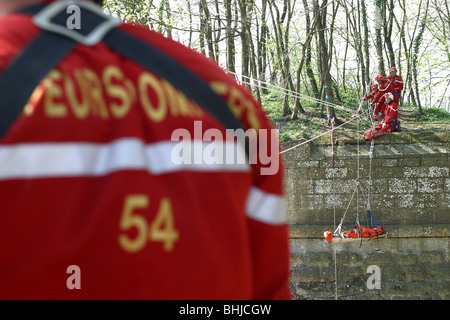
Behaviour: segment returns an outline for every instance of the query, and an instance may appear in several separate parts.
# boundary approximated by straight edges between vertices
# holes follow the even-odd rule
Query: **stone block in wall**
[[[299,160],[296,162],[297,168],[304,168],[308,169],[315,168],[320,168],[320,161],[318,160],[307,161],[301,160]]]
[[[436,292],[438,293],[439,297],[439,299],[444,300],[450,300],[450,279],[445,279],[447,280],[440,281],[438,286],[436,288]]]
[[[351,158],[356,157],[354,156],[358,154],[358,150],[357,146],[353,145],[343,145],[345,146],[340,146],[336,147],[335,152],[335,156],[338,158]]]
[[[405,149],[409,145],[393,144],[395,145],[387,144],[386,145],[376,146],[374,149],[374,157],[380,158],[389,157],[387,158],[399,157],[403,156],[405,153]]]
[[[372,177],[370,181],[367,177],[362,176],[360,179],[361,192],[363,193],[365,197],[371,196],[373,194],[384,194],[388,192],[388,188],[390,180],[389,178]],[[370,190],[370,195],[368,194],[369,192]]]
[[[450,151],[448,146],[440,144],[434,144],[414,143],[416,144],[404,145],[403,146],[403,155],[410,156],[415,156],[419,154],[424,155],[437,155],[448,154]]]
[[[337,219],[341,218],[349,203],[351,199],[351,195],[346,193],[342,194],[328,194],[324,195],[325,206],[324,207],[324,211],[328,211],[333,210],[333,213],[335,210],[337,215]],[[330,223],[333,221],[324,215],[323,219],[322,220],[323,223]]]
[[[404,167],[420,167],[421,165],[421,158],[412,156],[412,157],[403,156],[402,158],[399,158],[398,163],[399,166]]]
[[[290,277],[291,281],[298,282],[305,282],[312,281],[315,279],[320,279],[320,268],[317,266],[313,265],[301,264],[302,265],[297,265],[292,268]]]
[[[450,279],[450,261],[449,262],[448,260],[441,263],[435,263],[429,266],[429,272],[430,278],[437,281],[448,280]]]
[[[403,267],[405,274],[405,281],[409,282],[430,280],[429,275],[427,271],[427,265],[423,263],[417,263],[405,265]]]
[[[321,168],[297,168],[297,169],[290,172],[293,177],[293,179],[302,181],[308,179],[324,179],[325,177],[325,170]]]
[[[410,194],[416,192],[417,188],[417,181],[412,179],[387,178],[388,188],[388,192],[391,193]],[[383,171],[386,172],[387,174],[387,171]]]
[[[382,166],[385,167],[397,167],[399,162],[399,159],[397,158],[383,158],[382,161]]]
[[[315,184],[316,180],[310,179],[295,179],[293,183],[293,189],[289,190],[295,194],[314,194]]]
[[[314,193],[319,194],[328,194],[332,192],[334,188],[332,181],[333,180],[327,179],[321,179],[323,180],[318,180],[314,181]]]
[[[317,283],[312,281],[308,281],[306,282],[296,282],[293,286],[293,298],[297,300],[330,300],[334,298],[335,284],[331,282],[328,283],[324,282]]]
[[[422,159],[421,165],[427,167],[433,166],[436,167],[436,166],[444,168],[445,167],[447,167],[448,170],[448,156],[445,154],[439,154],[432,157],[426,157]]]
[[[284,152],[282,155],[282,160],[284,167],[289,168],[295,168],[304,161],[306,160],[304,159],[309,159],[310,157],[311,152],[310,145],[306,145],[297,148],[290,151]],[[290,143],[286,144],[282,144],[281,146],[280,153],[284,150],[286,150],[292,146],[296,145],[297,143],[288,144]]]
[[[419,225],[433,223],[435,214],[435,208],[431,208],[427,207],[423,208],[417,208],[410,209],[412,208],[398,208],[394,211],[393,211],[391,216],[384,216],[384,218],[379,220],[386,226],[391,225],[398,225],[402,224],[409,225]]]
[[[403,178],[404,176],[403,168],[401,167],[388,167],[382,166],[384,167],[377,167],[373,168],[373,176],[374,178],[379,177],[383,177],[387,179],[399,178]]]
[[[418,177],[421,178],[425,177],[436,178],[444,178],[449,177],[450,172],[450,168],[444,166],[440,167],[436,166],[422,167],[406,167],[408,166],[404,167],[404,176],[407,178],[414,178]]]
[[[380,265],[392,262],[395,258],[395,253],[392,252],[388,250],[382,249],[377,249],[379,250],[369,251],[367,252],[364,261],[366,265]],[[375,240],[376,242],[376,239],[372,239]]]
[[[329,159],[331,156],[331,152],[330,148],[325,148],[321,146],[316,145],[312,145],[311,149],[311,153],[309,157],[310,160],[322,160],[328,157]]]
[[[437,284],[432,281],[422,281],[414,282],[406,283],[408,282],[386,281],[385,280],[383,290],[383,295],[386,299],[399,300],[417,300],[438,299],[439,297],[438,291],[434,289],[436,289]]]

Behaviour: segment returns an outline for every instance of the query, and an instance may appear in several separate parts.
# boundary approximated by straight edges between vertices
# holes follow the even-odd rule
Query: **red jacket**
[[[373,104],[377,104],[382,96],[386,93],[388,92],[392,92],[394,91],[394,87],[390,82],[385,80],[382,84],[378,86],[379,87],[363,99],[365,101],[369,99],[373,98],[372,103]]]
[[[384,112],[384,120],[383,122],[387,124],[392,121],[398,118],[398,104],[393,101],[389,102],[391,103],[385,103]]]
[[[389,92],[393,92],[394,90],[394,86],[390,82],[386,81],[379,87],[378,92],[372,102],[372,103],[377,105],[376,106],[374,112],[374,116],[377,116],[380,111],[382,112],[382,115],[384,115],[384,104],[385,100],[384,99],[384,95]]]
[[[387,124],[388,123],[394,119],[398,119],[398,104],[394,101],[389,102],[391,103],[387,104],[384,96],[383,96],[378,103],[375,109],[374,115],[378,115],[379,112],[383,113],[382,114],[382,121]]]
[[[400,94],[403,89],[404,85],[403,84],[403,80],[401,76],[397,75],[393,77],[390,74],[387,78],[388,81],[393,85],[394,89],[394,94],[397,93],[399,93]]]
[[[381,98],[382,97],[386,94],[386,93],[395,91],[393,86],[390,82],[386,81],[385,81],[378,87],[378,91],[374,98],[372,102],[374,104],[378,103]]]
[[[267,166],[259,159],[250,165],[207,165],[177,167],[174,163],[174,132],[183,127],[194,139],[214,128],[226,136],[225,128],[166,81],[108,49],[104,44],[100,43],[92,47],[79,45],[39,84],[23,112],[0,142],[0,242],[2,246],[0,264],[0,299],[290,299],[288,233],[281,164],[275,174],[263,175],[260,170]],[[120,28],[160,49],[203,79],[226,101],[246,129],[274,129],[261,108],[249,92],[240,86],[215,63],[182,45],[146,28],[123,23]],[[40,31],[32,22],[32,16],[13,14],[0,19],[0,74]],[[79,267],[80,289],[70,289],[72,264]],[[279,141],[268,136],[267,150]]]
[[[378,91],[378,86],[376,89],[365,97],[362,99],[365,101],[373,98],[377,95]]]

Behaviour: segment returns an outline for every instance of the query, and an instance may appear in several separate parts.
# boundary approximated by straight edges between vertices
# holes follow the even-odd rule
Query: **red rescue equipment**
[[[368,129],[364,134],[364,138],[367,140],[372,141],[373,139],[387,134],[388,132],[383,131],[379,130],[374,130]]]
[[[328,243],[332,243],[334,239],[346,239],[369,238],[374,238],[379,236],[385,234],[384,230],[382,226],[372,227],[369,228],[361,226],[356,225],[354,229],[345,231],[343,232],[339,232],[333,233],[329,231],[325,231],[324,234],[325,239]]]

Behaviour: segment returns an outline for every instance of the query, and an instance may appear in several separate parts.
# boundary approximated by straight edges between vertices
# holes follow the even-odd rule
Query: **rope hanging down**
[[[325,239],[328,243],[356,240],[360,240],[362,245],[362,238],[369,238],[377,237],[385,233],[383,227],[379,227],[376,223],[371,212],[370,205],[370,189],[372,182],[371,174],[372,168],[372,163],[374,144],[373,139],[370,148],[369,175],[369,184],[367,202],[367,211],[369,222],[371,227],[364,227],[360,225],[359,216],[359,200],[360,178],[360,140],[359,136],[360,126],[360,119],[358,119],[357,128],[357,170],[356,185],[351,198],[340,222],[338,226],[333,233],[328,231],[324,232]],[[345,218],[350,207],[350,205],[356,194],[356,224],[354,229],[343,232],[342,227]],[[361,102],[358,110],[360,110],[363,103]],[[333,125],[332,127],[332,138],[333,136]],[[332,148],[334,148],[334,144],[332,141]],[[333,168],[334,166],[334,157],[333,159]]]

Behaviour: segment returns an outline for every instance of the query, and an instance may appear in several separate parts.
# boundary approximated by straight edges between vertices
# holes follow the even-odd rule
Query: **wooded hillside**
[[[343,102],[343,96],[350,94],[360,98],[369,91],[376,75],[389,76],[389,68],[395,65],[405,84],[400,104],[417,106],[419,114],[423,114],[427,107],[438,107],[448,111],[450,107],[450,5],[448,1],[428,0],[200,0],[106,0],[104,6],[106,11],[116,14],[123,20],[143,24],[203,53],[214,60],[244,84],[248,85],[259,99],[275,87],[285,93],[281,114],[294,120],[305,113],[305,96],[316,100],[330,101],[334,104]],[[327,114],[332,114],[336,111],[329,104]],[[339,110],[335,113],[339,119]]]

